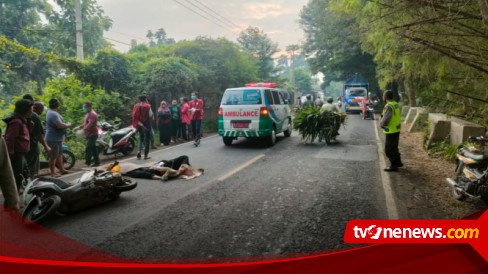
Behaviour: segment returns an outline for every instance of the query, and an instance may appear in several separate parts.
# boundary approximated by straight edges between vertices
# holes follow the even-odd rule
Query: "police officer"
[[[387,168],[383,171],[389,172],[393,172],[398,171],[398,168],[403,166],[398,148],[399,143],[399,139],[401,127],[400,109],[397,102],[393,100],[393,94],[391,90],[386,90],[383,95],[383,98],[386,103],[382,113],[382,118],[380,124],[386,136],[385,147],[385,154],[389,158],[391,165]]]

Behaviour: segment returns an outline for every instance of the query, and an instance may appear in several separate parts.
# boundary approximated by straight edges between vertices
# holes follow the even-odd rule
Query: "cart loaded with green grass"
[[[294,129],[300,132],[303,141],[313,143],[316,139],[321,143],[323,139],[329,145],[333,139],[334,141],[341,124],[344,124],[347,116],[345,113],[338,113],[330,111],[320,111],[319,109],[311,108],[302,108],[296,115],[293,121]]]

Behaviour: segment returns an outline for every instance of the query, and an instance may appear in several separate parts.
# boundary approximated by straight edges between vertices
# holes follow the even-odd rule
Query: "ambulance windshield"
[[[262,102],[261,90],[240,89],[242,90],[227,90],[223,96],[221,104],[224,105],[252,105],[261,104]]]

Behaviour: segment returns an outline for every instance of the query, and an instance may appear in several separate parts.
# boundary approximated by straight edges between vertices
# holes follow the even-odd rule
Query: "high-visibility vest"
[[[400,132],[401,126],[401,122],[400,109],[398,103],[394,101],[390,101],[392,102],[387,103],[384,109],[382,114],[384,115],[385,109],[388,107],[390,107],[392,111],[392,115],[390,120],[388,124],[383,128],[383,132],[386,134],[390,134]]]

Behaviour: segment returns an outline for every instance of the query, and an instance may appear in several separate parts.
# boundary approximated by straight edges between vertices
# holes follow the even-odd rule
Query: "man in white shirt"
[[[341,112],[340,108],[335,104],[333,104],[333,99],[334,98],[330,97],[327,99],[327,103],[322,105],[321,110],[321,112],[326,111],[330,111],[338,113]]]

